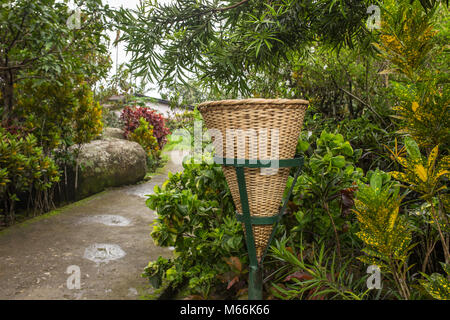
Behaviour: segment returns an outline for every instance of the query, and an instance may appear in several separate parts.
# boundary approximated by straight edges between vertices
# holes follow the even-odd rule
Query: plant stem
[[[329,210],[329,208],[327,202],[323,201],[323,206],[329,217],[333,228],[336,240],[337,251],[339,263],[339,267],[341,264],[341,257],[340,242],[336,227],[334,220]]]
[[[429,199],[429,203],[431,206],[431,210],[432,216],[438,230],[440,237],[444,253],[445,261],[446,264],[450,263],[450,254],[447,242],[448,242],[446,238],[443,234],[441,229],[440,226],[439,220],[437,219],[435,209],[431,199],[430,201]]]
[[[427,240],[427,249],[424,260],[422,266],[422,272],[425,273],[426,273],[426,269],[428,262],[429,257],[433,251],[435,246],[437,242],[436,240],[431,240],[429,243]]]
[[[394,261],[393,262],[391,258],[389,260],[389,266],[392,273],[394,277],[394,280],[402,298],[406,300],[409,300],[409,291],[405,282],[404,279],[401,278],[398,273],[398,267]]]

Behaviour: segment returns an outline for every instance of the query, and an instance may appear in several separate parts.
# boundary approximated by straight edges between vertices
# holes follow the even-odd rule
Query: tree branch
[[[248,2],[250,0],[243,0],[235,4],[231,5],[227,7],[215,8],[211,8],[189,16],[185,17],[181,17],[177,19],[170,19],[172,23],[173,22],[178,22],[201,16],[211,13],[222,12],[236,8]]]
[[[56,47],[56,45],[55,45],[47,51],[37,54],[37,56],[33,58],[29,58],[24,60],[18,64],[12,66],[8,66],[0,67],[0,71],[6,71],[18,69],[22,69],[27,67],[32,63],[45,57],[52,54],[58,53],[58,51]],[[75,43],[79,40],[78,38],[74,37],[73,38],[64,48],[63,48],[59,51],[62,53],[69,49]],[[94,17],[93,19],[86,21],[81,28],[78,29],[79,31],[84,30],[88,27],[90,22],[94,21]],[[43,44],[40,49],[38,51],[40,52],[44,46]]]
[[[360,98],[344,89],[338,86],[338,88],[344,92],[345,93],[357,100],[361,103],[368,107],[383,123],[384,124],[386,125],[386,123],[382,117],[377,113],[371,105],[364,101]]]
[[[218,8],[213,11],[217,12],[221,12],[229,10],[237,7],[240,6],[245,3],[249,1],[250,0],[243,0],[233,5],[226,7],[222,8]]]
[[[28,10],[24,12],[21,22],[20,27],[19,27],[15,36],[13,39],[13,40],[5,51],[4,53],[6,56],[17,41],[21,32],[22,32],[22,29],[27,16],[29,15],[29,11]]]

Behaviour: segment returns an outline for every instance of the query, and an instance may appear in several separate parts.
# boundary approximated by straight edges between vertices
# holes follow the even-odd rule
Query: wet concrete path
[[[168,172],[179,172],[182,166],[169,160],[166,166],[148,182],[136,185],[109,190],[60,209],[58,214],[47,216],[25,224],[13,226],[0,234],[0,299],[138,299],[151,291],[146,278],[141,277],[143,270],[149,261],[156,260],[160,255],[168,257],[171,253],[170,249],[157,247],[149,235],[151,231],[150,225],[156,216],[145,204],[146,194],[151,194],[155,185],[161,185],[167,178]]]

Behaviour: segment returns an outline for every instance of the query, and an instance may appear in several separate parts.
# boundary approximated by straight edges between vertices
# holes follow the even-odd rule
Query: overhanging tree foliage
[[[165,83],[171,83],[185,80],[191,72],[207,80],[215,79],[210,85],[222,86],[229,90],[244,93],[248,90],[246,79],[249,75],[262,72],[275,73],[281,62],[288,59],[291,52],[300,52],[308,50],[314,41],[322,41],[338,47],[343,44],[352,45],[354,37],[364,37],[367,33],[365,26],[369,1],[353,0],[332,0],[304,1],[294,0],[260,1],[207,1],[181,0],[168,4],[160,4],[156,2],[142,2],[137,10],[120,10],[118,16],[119,26],[124,32],[121,40],[127,42],[127,50],[132,53],[132,70],[138,75]]]
[[[104,59],[107,48],[103,31],[105,30],[108,6],[103,5],[101,0],[78,0],[74,2],[79,14],[79,20],[71,21],[68,17],[78,18],[69,8],[65,2],[54,0],[6,0],[0,6],[0,87],[1,91],[0,102],[3,102],[3,123],[9,118],[14,106],[14,85],[23,79],[36,78],[36,85],[40,80],[56,80],[61,73],[80,74],[85,74],[94,82],[102,75],[106,75],[107,69]]]
[[[235,0],[222,1],[214,0],[179,0],[168,3],[161,4],[156,1],[142,1],[136,10],[120,9],[117,16],[118,26],[123,32],[121,40],[127,42],[127,50],[132,53],[131,69],[134,74],[168,86],[178,82],[183,82],[193,74],[204,81],[209,88],[247,94],[249,87],[246,81],[250,77],[277,74],[280,64],[292,58],[292,54],[303,56],[309,49],[312,44],[318,41],[336,47],[347,45],[351,46],[356,40],[370,42],[369,32],[366,28],[369,6],[379,2],[371,0],[282,0],[267,1]],[[441,1],[420,1],[425,8],[430,8]]]

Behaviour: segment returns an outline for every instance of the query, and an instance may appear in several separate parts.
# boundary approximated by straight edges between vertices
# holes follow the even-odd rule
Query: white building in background
[[[136,95],[136,97],[145,98],[147,99],[145,105],[155,110],[161,114],[166,118],[171,118],[174,114],[178,113],[182,113],[187,110],[193,110],[193,106],[186,106],[182,108],[171,108],[168,100],[157,98],[150,97],[142,95]],[[124,100],[126,96],[120,95],[111,96],[108,100],[110,102],[120,102]],[[122,109],[114,109],[114,113],[119,117]],[[104,107],[110,107],[114,105],[104,105]]]
[[[177,113],[181,113],[185,111],[185,109],[177,108],[175,108],[171,109],[170,106],[169,101],[162,99],[152,98],[145,104],[149,107],[157,111],[162,114],[165,118],[169,118],[173,116],[173,115]]]

